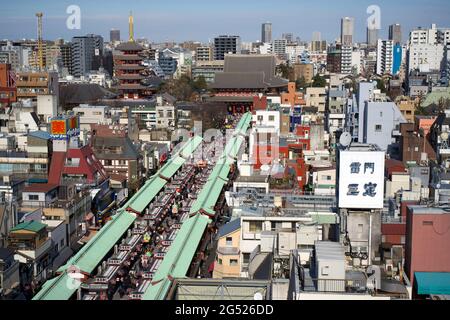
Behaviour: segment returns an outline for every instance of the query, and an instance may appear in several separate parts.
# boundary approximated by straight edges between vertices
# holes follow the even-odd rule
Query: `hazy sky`
[[[282,33],[290,32],[304,40],[311,40],[313,31],[321,31],[323,39],[332,41],[340,35],[340,17],[351,16],[356,18],[355,32],[357,41],[365,41],[365,31],[367,16],[366,9],[371,3],[381,7],[381,37],[387,37],[388,24],[401,23],[403,28],[403,37],[405,41],[411,29],[418,26],[428,27],[432,22],[442,27],[450,27],[450,0],[444,0],[278,0],[129,0],[125,1],[101,0],[0,0],[2,7],[0,14],[0,39],[36,38],[36,22],[35,13],[41,10],[44,14],[44,38],[51,40],[58,38],[69,40],[73,36],[91,33],[102,34],[109,41],[109,30],[113,28],[121,29],[122,40],[128,35],[128,14],[131,9],[135,17],[135,38],[145,37],[154,42],[194,40],[205,42],[221,34],[233,34],[240,35],[244,41],[255,41],[260,39],[261,23],[268,21],[272,22],[274,39],[280,37]],[[81,7],[81,30],[70,30],[66,28],[67,7],[73,4]]]

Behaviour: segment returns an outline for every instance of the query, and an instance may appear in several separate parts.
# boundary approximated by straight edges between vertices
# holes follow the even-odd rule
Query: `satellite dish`
[[[440,136],[442,140],[447,141],[449,138],[449,133],[447,132],[442,132]]]
[[[254,294],[254,300],[263,300],[263,297],[261,293],[259,292],[258,292]]]
[[[352,137],[350,133],[348,132],[344,132],[340,137],[339,142],[342,146],[347,147],[351,144],[352,140]]]

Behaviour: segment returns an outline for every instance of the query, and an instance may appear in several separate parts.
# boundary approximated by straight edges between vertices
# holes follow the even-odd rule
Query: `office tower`
[[[264,43],[271,43],[272,41],[272,24],[268,22],[262,24],[262,31],[261,42]]]
[[[372,47],[373,48],[377,46],[379,35],[379,29],[373,29],[369,27],[367,29],[367,41],[368,47]]]
[[[392,40],[394,43],[395,44],[401,43],[402,42],[402,38],[401,25],[399,24],[394,24],[389,26],[389,40]]]
[[[78,77],[83,76],[87,73],[93,70],[98,70],[102,63],[103,49],[103,40],[102,36],[90,34],[85,36],[76,37],[72,38],[72,71],[74,76]]]
[[[111,43],[116,42],[120,42],[120,30],[114,29],[113,28],[110,32],[110,41]]]
[[[224,60],[226,54],[239,54],[241,51],[241,40],[239,36],[220,35],[222,36],[220,36],[215,38],[214,41],[214,59],[217,60]]]
[[[342,45],[346,46],[350,46],[353,45],[354,27],[354,18],[348,17],[346,17],[341,19],[341,41]]]
[[[376,73],[379,75],[389,74],[393,74],[393,65],[394,49],[394,45],[392,40],[383,40],[379,39],[377,42],[377,62]]]

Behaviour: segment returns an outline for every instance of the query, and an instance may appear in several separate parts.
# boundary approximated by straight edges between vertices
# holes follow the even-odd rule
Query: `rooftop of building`
[[[36,184],[31,184],[27,186],[23,189],[23,192],[30,192],[43,193],[47,193],[57,188],[59,186],[54,184],[50,184],[34,183]]]
[[[421,205],[412,205],[414,206],[409,206],[409,208],[413,214],[425,215],[429,214],[430,215],[435,215],[450,214],[450,208],[449,206],[443,207],[432,207]]]
[[[11,232],[18,231],[25,231],[38,232],[46,228],[46,225],[40,222],[36,221],[27,221],[29,222],[24,222],[19,224],[13,228],[12,227]]]
[[[286,87],[289,81],[275,76],[276,60],[274,55],[226,55],[224,65],[224,71],[216,73],[215,83],[210,86],[214,89],[266,89],[272,87]]]

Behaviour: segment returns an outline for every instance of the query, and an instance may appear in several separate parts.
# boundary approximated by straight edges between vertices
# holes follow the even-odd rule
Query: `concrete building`
[[[223,72],[224,68],[224,61],[219,60],[215,60],[213,61],[197,61],[195,65],[192,69],[192,79],[195,81],[202,77],[204,78],[207,84],[211,84],[214,83],[215,79],[216,72]]]
[[[72,38],[71,46],[72,56],[72,74],[77,77],[80,77],[85,75],[89,72],[93,70],[98,70],[102,64],[103,48],[103,39],[101,36],[97,35],[90,34],[90,35],[75,37]]]
[[[354,102],[357,106],[358,110],[358,142],[363,143],[376,144],[383,150],[392,151],[396,149],[395,142],[395,137],[399,135],[400,124],[407,122],[394,102],[390,102],[380,91],[375,89],[377,83],[360,83],[358,97]]]
[[[368,47],[376,47],[378,42],[379,36],[379,29],[376,29],[371,27],[367,27],[367,43]]]
[[[16,75],[17,99],[25,105],[23,106],[31,107],[35,107],[37,102],[37,97],[40,95],[57,95],[57,103],[59,103],[59,91],[58,74],[55,72],[17,72]]]
[[[354,22],[355,22],[354,18],[349,17],[345,17],[341,19],[341,44],[344,46],[352,46],[354,41],[353,36],[354,38]]]
[[[196,48],[196,61],[210,61],[213,59],[213,55],[212,48],[209,46],[200,46]]]
[[[214,38],[214,60],[225,60],[225,55],[230,53],[233,54],[240,54],[241,52],[241,40],[239,36],[223,35],[218,37]]]
[[[434,70],[441,70],[442,63],[444,56],[444,44],[411,44],[409,49],[408,66],[408,71],[409,73],[414,70],[418,70],[422,72],[428,72]]]
[[[444,208],[413,205],[408,207],[407,214],[405,260],[405,270],[412,283],[414,284],[415,272],[450,272],[450,234],[448,230],[450,227],[450,214]]]
[[[241,223],[241,219],[238,218],[220,228],[218,235],[218,240],[217,255],[214,269],[213,278],[239,278],[241,273],[240,266],[240,245]]]
[[[264,43],[271,43],[272,41],[272,23],[268,22],[267,23],[263,23],[262,26],[261,42]]]
[[[326,102],[327,98],[326,89],[325,87],[319,87],[315,88],[313,87],[310,87],[306,88],[306,92],[305,99],[307,108],[308,107],[316,107],[318,108],[318,112],[324,114],[325,112]]]
[[[436,24],[432,24],[430,28],[419,28],[411,31],[409,41],[410,46],[414,45],[431,44],[450,44],[450,28],[438,28]]]
[[[303,78],[304,79],[306,83],[311,83],[314,76],[314,65],[310,63],[309,64],[301,63],[297,63],[293,65],[295,79],[299,79]]]
[[[286,52],[287,44],[287,40],[285,39],[276,39],[273,41],[272,52],[273,53],[279,57],[280,59],[285,60],[287,59],[287,50]]]
[[[120,42],[121,40],[120,34],[120,30],[116,29],[111,29],[110,32],[110,42],[112,43],[116,42]]]
[[[389,26],[389,40],[393,41],[394,44],[401,44],[402,42],[402,36],[401,25],[399,24],[393,24]]]

